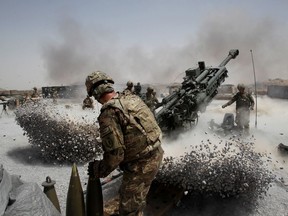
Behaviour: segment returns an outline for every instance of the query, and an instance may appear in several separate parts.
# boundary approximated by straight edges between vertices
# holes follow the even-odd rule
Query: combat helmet
[[[128,81],[126,85],[126,86],[131,88],[132,86],[133,88],[133,82],[132,81]]]
[[[95,71],[88,75],[85,82],[87,92],[90,97],[93,96],[94,96],[96,100],[99,100],[101,96],[105,93],[114,91],[114,90],[112,86],[114,84],[114,80],[109,76],[105,73],[101,71]]]
[[[245,89],[245,85],[242,83],[241,83],[237,85],[237,89],[240,91],[242,88],[244,90]]]
[[[151,93],[155,90],[153,88],[149,86],[147,89],[147,92]]]

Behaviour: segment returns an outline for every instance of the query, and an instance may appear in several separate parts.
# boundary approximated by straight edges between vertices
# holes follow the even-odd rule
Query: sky
[[[288,1],[284,0],[148,0],[27,0],[0,0],[0,89],[17,90],[24,90],[36,87],[59,85],[84,84],[86,76],[93,71],[100,70],[112,76],[116,83],[125,83],[129,81],[154,84],[158,83],[165,84],[182,81],[186,69],[197,67],[198,61],[205,61],[206,66],[218,66],[226,57],[230,49],[239,49],[239,55],[225,66],[229,70],[225,83],[254,83],[254,71],[258,82],[277,78],[288,79],[288,62],[286,58],[288,54],[288,17],[287,13]]]

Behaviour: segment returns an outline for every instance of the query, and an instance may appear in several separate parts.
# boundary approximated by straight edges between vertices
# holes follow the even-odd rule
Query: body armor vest
[[[124,138],[125,142],[125,157],[132,158],[144,150],[148,145],[152,145],[157,142],[161,140],[162,133],[160,128],[157,123],[153,114],[147,106],[137,95],[131,94],[122,94],[115,98],[110,100],[102,106],[101,111],[108,107],[112,107],[117,108],[122,111],[126,118],[128,122],[123,131]]]
[[[248,94],[246,93],[242,95],[240,94],[238,94],[236,101],[236,109],[244,108],[249,109],[249,108],[251,105],[251,100]]]

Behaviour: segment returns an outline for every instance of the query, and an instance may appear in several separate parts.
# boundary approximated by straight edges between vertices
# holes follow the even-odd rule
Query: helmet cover
[[[97,72],[92,72],[91,74],[87,76],[85,83],[87,92],[89,96],[92,96],[93,92],[95,93],[94,90],[95,89],[103,84],[114,84],[114,80],[109,76],[105,73],[101,71],[95,71]],[[103,91],[103,87],[102,85],[102,90],[98,92],[102,92]],[[112,87],[112,85],[109,86]]]

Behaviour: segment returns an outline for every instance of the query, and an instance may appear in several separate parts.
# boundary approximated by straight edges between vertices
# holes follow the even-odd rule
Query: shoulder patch
[[[107,126],[103,128],[100,128],[100,133],[102,138],[106,136],[111,133],[112,133],[112,129],[108,126]]]

